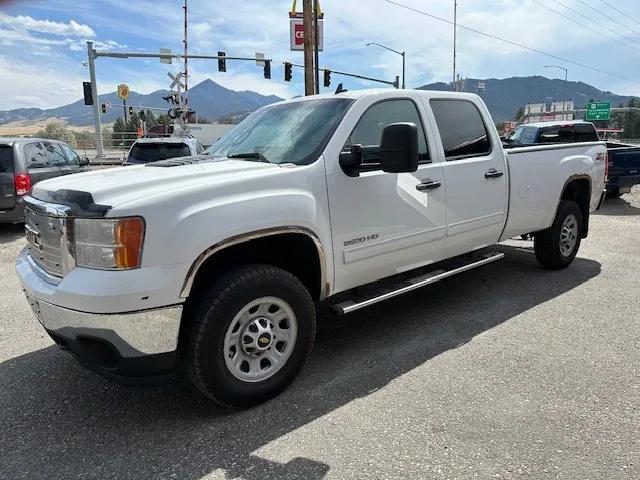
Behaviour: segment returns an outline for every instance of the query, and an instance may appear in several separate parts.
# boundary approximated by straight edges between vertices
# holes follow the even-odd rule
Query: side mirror
[[[90,163],[89,158],[85,156],[83,157],[79,157],[79,165],[82,166],[88,166]]]
[[[359,177],[359,172],[363,162],[363,146],[360,144],[355,144],[350,146],[350,151],[340,153],[339,160],[339,164],[346,175],[352,177]]]
[[[419,157],[418,150],[418,132],[416,124],[407,122],[401,122],[388,125],[383,129],[380,143],[381,167],[384,172],[393,173],[414,172],[417,170]]]

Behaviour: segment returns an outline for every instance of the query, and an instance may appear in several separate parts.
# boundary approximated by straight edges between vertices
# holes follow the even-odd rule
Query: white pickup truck
[[[347,313],[502,258],[504,253],[488,253],[485,247],[521,234],[533,234],[536,257],[545,268],[564,268],[572,262],[588,229],[590,212],[599,207],[605,187],[606,147],[602,142],[512,148],[506,154],[484,102],[473,94],[404,90],[365,90],[293,99],[259,109],[212,146],[205,155],[170,159],[146,165],[95,171],[39,182],[25,201],[28,245],[17,258],[17,271],[36,316],[56,343],[74,353],[84,365],[106,376],[125,382],[159,381],[177,371],[184,371],[201,392],[222,404],[247,407],[280,393],[300,370],[314,343],[317,303],[329,304],[340,313]]]

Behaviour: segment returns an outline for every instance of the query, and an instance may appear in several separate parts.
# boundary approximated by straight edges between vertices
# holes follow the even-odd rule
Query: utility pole
[[[320,93],[319,78],[319,30],[318,26],[319,10],[319,0],[313,0],[314,13],[313,17],[314,35],[314,62],[315,84],[315,94]]]
[[[567,81],[568,69],[564,67],[557,65],[545,65],[544,68],[556,68],[562,70],[564,70],[565,75],[564,79],[563,96],[562,108],[563,112],[562,116],[562,120],[566,120],[566,101]]]
[[[313,55],[313,15],[312,0],[303,0],[303,16],[304,38],[304,55],[305,77],[305,95],[312,95],[315,93],[314,78]]]
[[[453,36],[453,73],[452,82],[453,90],[457,92],[456,77],[456,54],[457,20],[457,0],[454,0]]]
[[[184,80],[185,87],[184,98],[184,103],[185,111],[188,111],[188,26],[188,13],[187,0],[184,0],[184,41]],[[186,112],[184,115],[186,116]]]
[[[95,71],[95,52],[93,46],[93,42],[89,41],[87,43],[88,63],[93,100],[94,120],[94,124],[96,143],[95,141],[97,153],[96,158],[100,158],[104,157],[103,142],[101,131],[100,110],[99,99],[97,91],[97,87]]]

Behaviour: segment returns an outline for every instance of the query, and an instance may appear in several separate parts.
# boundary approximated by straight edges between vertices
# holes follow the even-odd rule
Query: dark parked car
[[[640,146],[637,146],[614,142],[607,142],[608,164],[608,170],[607,197],[618,197],[624,193],[628,193],[633,185],[640,184]]]
[[[513,132],[506,137],[504,144],[505,148],[513,147],[534,145],[574,143],[583,142],[595,142],[600,141],[598,134],[594,125],[590,122],[578,121],[557,121],[553,122],[543,122],[522,124],[515,128]]]
[[[89,170],[87,157],[80,157],[70,146],[63,142],[55,140],[31,138],[6,138],[0,137],[0,223],[10,223],[21,222],[25,219],[22,201],[23,197],[28,194],[35,183],[53,177]]]

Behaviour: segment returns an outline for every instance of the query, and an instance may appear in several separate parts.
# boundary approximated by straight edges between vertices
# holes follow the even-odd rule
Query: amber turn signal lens
[[[144,234],[144,221],[138,217],[121,219],[115,226],[115,240],[114,259],[116,268],[134,268],[139,266],[141,259]]]

